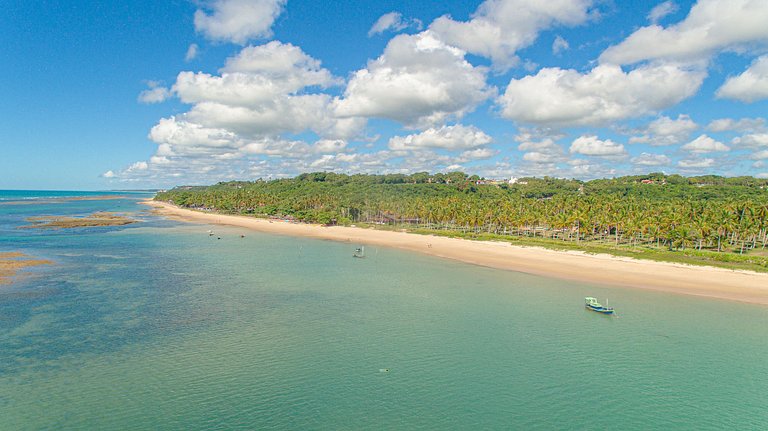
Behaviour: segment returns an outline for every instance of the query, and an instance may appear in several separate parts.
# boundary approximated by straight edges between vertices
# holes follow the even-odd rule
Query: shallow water
[[[270,235],[227,228],[177,223],[153,217],[132,199],[32,205],[0,205],[0,251],[20,251],[57,261],[56,266],[37,269],[0,294],[0,429],[624,429],[768,429],[768,307],[630,289],[599,287],[483,268],[390,249],[366,246],[367,259],[352,259],[353,244]],[[130,211],[143,221],[135,226],[58,231],[18,230],[25,216],[45,214],[85,214],[98,210]],[[583,296],[606,298],[620,312],[616,318],[583,310]]]

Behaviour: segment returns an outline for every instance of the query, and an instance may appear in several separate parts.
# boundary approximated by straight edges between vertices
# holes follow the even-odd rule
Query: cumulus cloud
[[[653,146],[662,146],[679,144],[687,139],[691,132],[698,129],[698,125],[687,115],[680,114],[676,120],[665,116],[660,117],[647,125],[644,129],[637,130],[642,135],[630,137],[629,143],[640,143],[649,144]]]
[[[139,161],[134,163],[127,168],[127,172],[142,171],[144,171],[148,169],[148,163],[144,161]]]
[[[498,151],[488,148],[478,148],[469,150],[462,152],[456,160],[460,163],[465,163],[473,161],[480,160],[488,159],[496,155]]]
[[[768,159],[768,150],[764,150],[755,152],[751,155],[750,154],[750,159],[755,160],[761,160]]]
[[[569,151],[572,154],[578,154],[590,156],[611,157],[621,157],[626,155],[626,153],[623,145],[614,142],[609,139],[603,140],[598,139],[597,136],[592,135],[590,136],[581,136],[575,139],[570,146]]]
[[[638,29],[622,42],[605,50],[600,57],[601,63],[630,64],[646,60],[692,61],[704,59],[721,50],[741,48],[751,43],[768,40],[768,2],[761,0],[699,0],[691,9],[688,15],[683,21],[665,28],[655,24]]]
[[[600,177],[615,176],[617,171],[616,169],[593,159],[574,159],[568,161],[570,168],[568,175],[572,177],[590,179],[598,178]]]
[[[650,114],[676,104],[696,93],[705,77],[705,72],[688,70],[672,65],[647,65],[628,72],[615,65],[599,65],[586,74],[571,69],[547,68],[540,70],[537,74],[511,80],[505,92],[499,99],[503,117],[517,121],[555,126],[602,125],[618,120]]]
[[[246,73],[255,74],[281,83],[281,85],[288,84],[292,86],[285,89],[281,87],[281,91],[294,92],[302,87],[318,85],[322,87],[341,82],[320,66],[321,62],[305,54],[300,48],[289,43],[282,43],[278,41],[272,41],[262,45],[245,47],[236,55],[227,59],[225,65],[220,71],[224,73]]]
[[[494,67],[500,70],[506,70],[518,63],[517,51],[531,45],[541,31],[557,25],[574,26],[584,23],[589,19],[593,0],[554,0],[543,2],[535,2],[524,0],[486,0],[476,10],[469,21],[463,22],[453,20],[450,16],[443,16],[435,20],[429,28],[437,34],[443,41],[473,54],[489,58],[493,61]]]
[[[436,38],[433,33],[427,31],[414,35],[398,35],[389,42],[383,54],[377,59],[369,63],[367,68],[355,72],[350,80],[342,98],[337,101],[336,114],[342,116],[383,117],[416,127],[426,127],[446,122],[450,118],[460,118],[494,93],[485,82],[486,71],[482,68],[474,67],[465,60],[463,51],[445,44]]]
[[[765,119],[761,118],[742,118],[737,120],[730,118],[723,118],[721,119],[717,119],[712,121],[708,124],[707,129],[714,132],[734,131],[741,132],[752,132],[765,130]]]
[[[287,0],[213,0],[208,6],[210,14],[200,8],[195,12],[194,19],[195,29],[210,39],[218,41],[226,41],[243,45],[252,39],[268,37],[272,35],[271,27],[282,11]]]
[[[194,105],[184,116],[184,120],[211,129],[225,129],[249,139],[289,132],[294,134],[310,129],[325,138],[347,138],[357,135],[365,124],[364,119],[352,118],[335,118],[332,113],[333,98],[329,94],[311,92],[312,87],[320,89],[340,83],[330,72],[321,67],[321,63],[307,55],[298,47],[273,41],[263,45],[246,47],[226,62],[219,76],[206,73],[180,72],[172,90],[183,102]]]
[[[337,153],[345,151],[348,143],[344,140],[338,139],[324,139],[318,141],[314,143],[313,148],[314,151],[320,153]]]
[[[185,55],[185,62],[189,62],[197,58],[199,49],[198,45],[194,43],[193,43],[191,44],[190,44]]]
[[[240,138],[235,134],[225,129],[206,128],[198,124],[173,117],[161,119],[150,131],[148,138],[160,146],[157,152],[158,156],[193,155],[197,153],[209,154],[211,148],[225,148],[234,149],[240,146]]]
[[[331,98],[324,94],[310,94],[312,95],[284,96],[262,106],[248,107],[212,102],[199,102],[186,114],[186,118],[193,122],[209,127],[218,128],[225,128],[246,136],[285,133],[297,133],[307,130],[311,130],[325,137],[334,138],[344,138],[356,135],[363,124],[356,119],[337,119],[331,115]]]
[[[722,143],[713,139],[705,134],[703,134],[681,147],[683,150],[695,153],[700,153],[721,152],[730,151],[730,148]]]
[[[569,49],[569,43],[564,38],[559,35],[558,35],[553,42],[552,47],[552,51],[554,55],[558,55],[562,53],[564,51]]]
[[[678,10],[678,6],[673,2],[668,0],[661,3],[656,6],[651,10],[647,16],[647,19],[654,25],[658,23],[658,21],[672,13],[676,12]]]
[[[168,88],[161,86],[158,82],[154,81],[150,81],[147,83],[149,88],[141,92],[138,97],[138,101],[142,103],[148,104],[152,104],[159,103],[163,102],[173,95]]]
[[[214,102],[235,106],[255,107],[273,100],[278,96],[294,94],[307,87],[317,86],[322,88],[337,84],[339,80],[333,77],[330,72],[321,67],[321,63],[305,54],[298,47],[273,41],[263,45],[247,47],[228,60],[220,75],[213,75],[201,72],[181,72],[178,76],[173,90],[184,103]]]
[[[412,27],[420,30],[423,24],[419,19],[404,19],[401,13],[397,12],[391,12],[381,16],[372,26],[368,33],[368,37],[383,33],[386,31],[392,31],[396,32]]]
[[[111,170],[109,170],[101,175],[103,176],[101,177],[107,178],[111,178],[115,177],[115,173]]]
[[[678,162],[678,167],[686,169],[695,169],[708,168],[714,166],[715,160],[711,158],[706,158],[704,159],[683,159]]]
[[[753,62],[751,66],[740,75],[728,78],[726,82],[718,89],[716,93],[717,97],[739,100],[743,102],[750,103],[768,98],[768,55],[759,58]]]
[[[736,146],[751,148],[768,147],[768,133],[754,133],[748,134],[733,139],[732,144]]]
[[[437,148],[449,150],[456,150],[476,148],[490,143],[493,139],[481,130],[473,126],[465,126],[457,124],[453,126],[443,126],[439,128],[430,128],[418,134],[412,134],[404,137],[396,136],[389,140],[389,148],[393,150],[399,151],[430,148]]]
[[[554,164],[563,162],[567,160],[567,157],[565,156],[561,147],[557,146],[548,149],[552,151],[544,151],[540,150],[527,152],[523,154],[523,160],[529,162],[536,164]]]
[[[460,148],[454,151],[467,150],[460,154],[440,156],[427,151],[411,151],[404,162],[402,152],[382,151],[362,154],[348,144],[348,140],[359,136],[366,123],[365,119],[352,116],[340,118],[333,114],[337,101],[322,89],[339,84],[340,80],[321,67],[320,62],[308,56],[299,47],[274,41],[263,45],[246,47],[230,58],[217,74],[180,72],[172,91],[185,103],[192,105],[188,111],[161,120],[150,130],[149,139],[157,144],[157,152],[147,160],[112,173],[114,179],[121,181],[143,181],[156,184],[181,181],[197,184],[243,178],[288,176],[315,169],[339,169],[370,173],[420,167],[433,169],[450,164],[454,160],[478,160],[488,155],[488,151],[472,151],[482,147]],[[294,135],[309,132],[317,136],[313,143],[295,139]],[[392,157],[399,157],[398,167],[387,166]],[[477,139],[480,143],[484,134],[478,131]]]
[[[671,159],[667,156],[662,154],[656,154],[643,152],[638,156],[631,159],[631,163],[635,165],[642,166],[659,166],[668,165],[671,163]]]

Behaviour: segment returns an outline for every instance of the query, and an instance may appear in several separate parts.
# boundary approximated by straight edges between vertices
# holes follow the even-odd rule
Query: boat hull
[[[595,307],[588,304],[584,306],[586,307],[584,308],[590,309],[589,310],[604,314],[611,314],[615,313],[613,308],[603,307]]]

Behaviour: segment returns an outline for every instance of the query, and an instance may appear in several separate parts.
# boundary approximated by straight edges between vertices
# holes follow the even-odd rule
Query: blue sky
[[[2,145],[0,188],[106,189],[164,187],[239,179],[274,178],[319,170],[372,173],[461,170],[495,178],[532,175],[589,179],[658,171],[672,173],[768,176],[768,25],[768,3],[762,0],[636,1],[577,0],[511,0],[422,2],[345,0],[330,3],[307,0],[126,1],[103,4],[87,1],[29,1],[8,3],[0,17],[0,141]]]

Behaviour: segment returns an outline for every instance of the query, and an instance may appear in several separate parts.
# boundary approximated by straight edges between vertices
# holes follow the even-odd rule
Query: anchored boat
[[[613,314],[615,310],[611,307],[607,307],[598,302],[596,298],[592,297],[585,297],[585,307],[590,310],[604,314]]]

